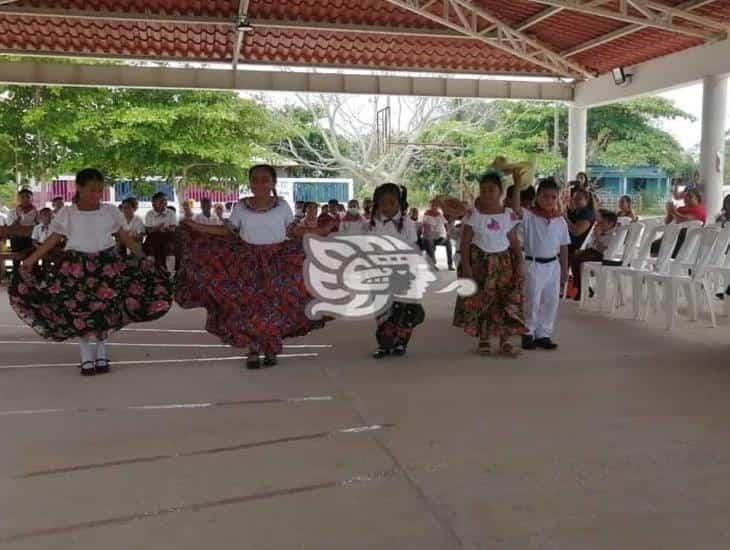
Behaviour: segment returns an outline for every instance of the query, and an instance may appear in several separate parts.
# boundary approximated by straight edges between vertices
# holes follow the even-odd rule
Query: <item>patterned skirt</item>
[[[415,327],[423,323],[425,319],[425,312],[421,304],[413,303],[393,302],[390,308],[376,319],[377,326],[376,333],[376,339],[380,348],[390,351],[397,346],[407,347]]]
[[[527,330],[523,315],[523,294],[524,276],[510,249],[502,253],[488,254],[473,244],[471,250],[471,260],[473,277],[478,287],[477,293],[469,298],[457,297],[453,325],[464,329],[469,336],[484,338],[497,336],[503,339],[519,334],[526,334]]]
[[[182,228],[182,261],[177,277],[176,301],[183,308],[205,308],[207,312],[206,330],[231,346],[249,349],[251,353],[276,354],[281,352],[285,338],[302,336],[324,326],[326,320],[310,320],[305,313],[305,307],[312,298],[305,286],[303,276],[304,252],[301,240],[291,240],[271,245],[250,245],[235,237],[217,237],[193,232],[187,228]]]
[[[39,272],[35,271],[31,274],[19,273],[14,275],[8,292],[11,305],[19,317],[45,338],[60,341],[78,337],[93,336],[99,339],[106,339],[109,334],[131,323],[156,320],[165,315],[172,305],[173,285],[167,276],[156,268],[152,259],[148,258],[138,261],[121,257],[115,248],[91,254],[65,250],[56,262]]]

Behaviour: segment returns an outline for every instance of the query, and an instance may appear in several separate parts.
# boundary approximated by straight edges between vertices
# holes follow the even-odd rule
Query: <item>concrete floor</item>
[[[372,322],[341,321],[289,344],[312,347],[287,348],[288,357],[277,368],[248,373],[240,359],[213,361],[207,359],[242,355],[197,331],[204,325],[202,312],[177,310],[158,323],[133,326],[155,332],[122,332],[113,338],[111,353],[117,365],[111,375],[83,380],[76,372],[77,347],[44,343],[18,322],[2,293],[0,303],[0,546],[21,549],[127,550],[246,549],[562,549],[725,549],[730,547],[730,375],[727,319],[714,331],[703,323],[683,324],[669,337],[658,320],[650,326],[579,311],[573,303],[563,306],[557,353],[534,352],[518,360],[482,358],[474,353],[475,343],[449,325],[454,296],[431,297],[426,303],[429,321],[416,332],[408,359],[376,362],[367,357],[373,345]]]

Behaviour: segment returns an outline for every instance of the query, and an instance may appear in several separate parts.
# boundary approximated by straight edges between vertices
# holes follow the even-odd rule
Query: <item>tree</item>
[[[267,145],[279,136],[265,107],[232,93],[152,90],[43,88],[9,87],[0,92],[0,142],[10,143],[10,154],[3,155],[3,166],[24,178],[47,179],[50,175],[77,170],[85,166],[95,166],[112,177],[138,180],[158,175],[177,185],[221,186],[244,181],[246,168],[257,158],[265,155]]]
[[[310,170],[325,173],[335,172],[354,178],[363,192],[371,192],[376,185],[387,181],[404,182],[414,166],[413,160],[425,149],[418,144],[424,130],[439,120],[447,118],[452,111],[447,100],[436,98],[385,98],[377,96],[367,99],[330,95],[315,96],[300,96],[298,108],[306,112],[307,116],[291,117],[292,107],[283,110],[280,121],[293,136],[283,141],[280,151]],[[376,112],[387,106],[391,106],[394,122],[389,145],[380,142],[376,130]]]

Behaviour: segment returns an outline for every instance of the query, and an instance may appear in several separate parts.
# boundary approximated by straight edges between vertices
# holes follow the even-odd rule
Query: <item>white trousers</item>
[[[558,311],[560,290],[560,278],[561,270],[559,261],[543,264],[526,260],[526,300],[525,311],[526,323],[530,334],[537,338],[552,338],[554,326]]]

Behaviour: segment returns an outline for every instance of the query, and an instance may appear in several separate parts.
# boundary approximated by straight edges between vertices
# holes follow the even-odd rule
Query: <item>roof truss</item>
[[[384,0],[389,3],[416,14],[499,49],[546,69],[559,76],[584,79],[594,76],[589,70],[552,50],[535,39],[501,21],[497,16],[467,0]]]
[[[673,7],[651,0],[619,0],[615,2],[588,0],[528,0],[536,3],[629,23],[645,28],[650,27],[707,40],[717,40],[727,38],[727,24],[708,17],[695,14],[685,5]],[[686,24],[679,24],[680,20]],[[686,26],[688,22],[693,26]]]
[[[562,55],[568,57],[576,55],[583,52],[610,42],[614,40],[628,36],[639,31],[648,28],[643,24],[631,24],[614,31],[600,36],[562,52]],[[676,6],[676,9],[690,11],[712,3],[717,0],[690,0]]]

